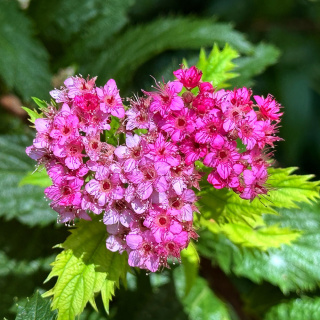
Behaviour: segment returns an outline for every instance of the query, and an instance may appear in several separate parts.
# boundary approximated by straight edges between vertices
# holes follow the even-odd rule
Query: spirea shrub
[[[115,80],[111,79],[102,87],[95,86],[96,78],[71,77],[65,80],[63,87],[49,92],[54,100],[42,108],[43,115],[39,116],[34,122],[37,133],[32,145],[26,148],[27,154],[45,168],[53,184],[44,190],[53,210],[58,212],[58,221],[71,225],[76,219],[91,220],[90,213],[101,216],[107,232],[106,246],[110,251],[127,252],[129,265],[154,272],[168,266],[171,259],[180,261],[180,252],[189,246],[190,240],[199,238],[192,221],[194,212],[202,214],[196,205],[200,179],[206,179],[216,189],[229,188],[241,198],[250,201],[257,197],[264,197],[268,192],[268,168],[272,163],[272,149],[279,138],[277,133],[282,114],[280,105],[270,94],[266,97],[252,94],[251,89],[245,87],[228,90],[222,89],[218,90],[209,82],[202,81],[202,71],[194,67],[174,70],[175,81],[157,82],[151,91],[142,90],[142,95],[125,99],[121,97]],[[203,168],[210,173],[205,178]]]

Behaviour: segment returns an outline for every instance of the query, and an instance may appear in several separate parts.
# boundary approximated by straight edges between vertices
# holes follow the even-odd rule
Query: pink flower
[[[162,130],[169,133],[171,138],[174,143],[180,141],[186,137],[186,135],[191,134],[195,129],[195,125],[196,117],[193,111],[187,108],[183,108],[183,109],[168,116],[164,121],[161,127]]]
[[[188,165],[192,164],[196,161],[204,157],[207,153],[207,148],[208,148],[206,144],[201,144],[197,142],[194,140],[194,136],[192,136],[187,139],[186,139],[181,142],[180,149],[185,155],[185,163]]]
[[[82,158],[83,158],[84,155],[82,153],[83,148],[83,144],[78,140],[74,140],[69,142],[64,145],[54,145],[53,150],[54,155],[60,158],[64,158],[65,164],[69,169],[75,170],[79,168],[83,162]]]
[[[175,111],[180,110],[184,107],[183,99],[177,95],[182,90],[183,84],[177,81],[172,81],[174,82],[169,82],[165,84],[161,84],[157,83],[158,92],[144,92],[153,98],[153,101],[151,102],[150,109],[151,112],[159,112],[161,116],[166,117],[171,111]]]
[[[119,94],[119,91],[116,84],[115,80],[112,79],[111,78],[103,88],[98,88],[97,86],[96,90],[97,94],[101,101],[100,105],[100,109],[104,112],[110,114],[119,118],[123,118],[125,114],[124,108],[122,104],[122,100]]]
[[[71,100],[75,98],[75,96],[79,96],[83,94],[92,93],[96,92],[95,91],[95,82],[97,77],[95,77],[91,79],[87,78],[87,80],[86,80],[81,77],[76,77],[70,77],[65,80],[64,83],[68,91],[68,96]]]
[[[64,179],[60,180],[59,179],[55,180],[55,184],[46,188],[44,192],[49,199],[53,200],[52,206],[57,206],[55,205],[63,206],[80,205],[81,201],[81,194],[80,189],[82,185],[78,183],[78,180],[70,180]]]
[[[281,105],[277,102],[275,100],[272,95],[269,94],[266,99],[262,96],[255,95],[254,98],[259,106],[261,115],[266,119],[270,119],[271,121],[273,120],[279,122],[280,118],[283,114],[284,113],[280,113],[280,111]]]
[[[166,162],[172,166],[176,166],[179,165],[180,161],[178,154],[178,147],[174,144],[166,141],[163,135],[159,133],[159,136],[155,142],[154,144],[149,144],[148,146],[150,151],[147,155],[146,153],[146,157],[153,160],[154,161],[162,161]]]
[[[217,169],[218,174],[220,175],[222,179],[227,179],[231,173],[234,165],[236,161],[240,159],[240,155],[236,149],[236,142],[232,142],[225,144],[219,149],[212,148],[210,152],[206,156],[203,162],[205,165]]]
[[[184,68],[176,70],[173,73],[183,85],[186,89],[190,90],[195,87],[198,86],[202,76],[202,71],[198,69],[194,66],[193,66],[188,69],[184,69]]]
[[[88,182],[85,187],[86,191],[91,195],[97,200],[98,205],[103,206],[108,203],[114,200],[118,200],[123,198],[124,194],[124,189],[121,184],[120,178],[118,173],[113,173],[110,171],[106,171],[104,175],[99,180],[93,179]]]

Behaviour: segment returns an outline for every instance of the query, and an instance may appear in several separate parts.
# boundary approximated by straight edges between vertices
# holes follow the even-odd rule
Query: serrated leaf
[[[185,312],[188,314],[188,319],[193,320],[199,319],[204,320],[216,319],[223,320],[227,320],[231,319],[228,309],[224,303],[212,292],[207,283],[204,279],[198,276],[195,281],[195,283],[191,289],[187,296],[185,296],[184,286],[185,287],[184,280],[184,271],[179,267],[174,270],[174,281],[176,289],[176,293],[184,307]]]
[[[128,29],[128,31],[117,37],[113,41],[109,43],[108,50],[103,50],[97,59],[88,64],[84,64],[81,71],[84,75],[89,72],[100,75],[100,81],[105,82],[108,78],[113,78],[117,79],[118,86],[123,87],[131,80],[136,70],[145,62],[159,54],[167,50],[186,49],[197,49],[203,46],[211,46],[215,42],[220,45],[227,43],[240,52],[246,53],[250,53],[252,49],[252,45],[246,40],[242,34],[232,29],[231,25],[222,23],[218,23],[211,19],[183,18],[167,18],[165,19],[159,19],[148,24]]]
[[[218,46],[215,44],[208,57],[207,57],[204,49],[201,49],[199,59],[197,66],[203,73],[202,80],[212,82],[213,86],[220,88],[224,88],[229,86],[227,80],[237,77],[238,73],[230,72],[237,66],[231,61],[236,58],[240,55],[226,43],[224,49],[220,51]]]
[[[279,209],[279,215],[266,215],[265,220],[269,226],[275,223],[282,227],[288,227],[292,229],[297,229],[301,231],[302,235],[290,244],[292,245],[282,245],[279,249],[271,248],[264,252],[257,249],[251,249],[239,246],[233,243],[222,234],[215,234],[208,232],[203,232],[199,239],[198,248],[202,254],[213,259],[213,262],[218,264],[227,273],[233,273],[239,276],[244,276],[255,282],[260,283],[265,280],[279,287],[284,293],[297,290],[311,290],[318,286],[320,279],[319,267],[320,263],[320,205],[318,203],[313,205],[301,204],[301,209]]]
[[[42,298],[39,292],[37,291],[26,304],[25,307],[18,306],[18,313],[15,319],[16,320],[33,320],[37,319],[38,320],[42,319],[49,320],[55,320],[57,317],[57,312],[55,311],[51,311],[50,306],[50,300]]]
[[[276,63],[280,55],[280,51],[274,46],[270,44],[260,43],[253,49],[253,54],[245,57],[238,58],[235,62],[237,66],[236,72],[241,76],[231,80],[231,85],[237,87],[241,87],[245,86],[249,87],[253,85],[253,81],[251,79],[255,76],[262,73],[267,67]]]
[[[104,47],[107,39],[111,37],[126,24],[128,20],[127,16],[127,12],[134,0],[121,0],[123,1],[111,0],[107,1],[103,0],[92,0],[79,3],[75,0],[64,1],[58,0],[53,3],[49,3],[46,1],[37,1],[32,1],[28,10],[30,15],[33,16],[38,25],[39,29],[47,39],[54,40],[67,46],[74,55],[81,53],[90,49]]]
[[[18,187],[19,183],[25,176],[29,172],[33,170],[35,166],[35,162],[26,155],[25,150],[26,146],[31,145],[33,141],[25,136],[9,136],[0,136],[0,186],[1,190],[0,195],[0,216],[4,216],[7,220],[15,218],[21,222],[31,226],[38,225],[46,225],[57,220],[57,215],[48,205],[44,198],[43,188],[35,185],[26,185]]]
[[[35,94],[43,96],[50,88],[50,81],[51,75],[49,71],[48,54],[42,44],[33,38],[33,32],[30,20],[19,7],[17,1],[0,1],[0,23],[1,27],[0,32],[0,77],[9,89],[14,89],[26,100],[30,100],[30,96]]]
[[[82,312],[84,308],[89,301],[95,306],[94,299],[96,293],[101,291],[106,310],[108,310],[110,301],[114,292],[115,288],[119,286],[119,278],[124,279],[127,271],[127,258],[125,254],[114,253],[106,249],[106,245],[105,241],[107,235],[105,226],[96,215],[92,221],[80,221],[76,229],[71,230],[71,234],[61,246],[65,250],[60,253],[53,264],[53,268],[46,281],[47,281],[57,276],[57,281],[54,287],[44,295],[47,296],[53,296],[52,309],[58,309],[58,319],[64,320],[71,319]]]
[[[226,190],[217,190],[206,181],[201,181],[201,190],[198,194],[199,198],[198,205],[202,216],[206,219],[212,219],[218,223],[225,223],[226,221],[235,223],[242,222],[246,223],[248,219],[256,220],[264,214],[277,214],[276,207],[285,208],[293,208],[298,207],[297,202],[309,202],[319,198],[319,182],[309,181],[313,176],[311,175],[290,175],[296,168],[287,168],[283,169],[279,168],[269,168],[269,179],[267,182],[270,187],[267,198],[255,199],[251,202],[242,199],[232,191]]]
[[[208,228],[211,232],[224,234],[226,237],[234,243],[245,247],[258,248],[261,250],[266,250],[269,248],[277,248],[284,244],[289,244],[293,241],[297,239],[301,234],[299,231],[288,228],[281,228],[277,225],[267,226],[262,223],[262,224],[253,227],[246,223],[231,223],[219,225],[213,221],[202,219],[200,221],[201,226]]]
[[[287,320],[301,320],[305,319],[312,320],[316,320],[320,319],[320,298],[318,297],[313,298],[305,296],[303,297],[286,301],[278,305],[274,306],[267,312],[263,318],[265,320],[272,320],[276,319]]]
[[[200,261],[199,256],[196,249],[192,242],[191,242],[187,248],[181,251],[181,256],[182,266],[181,266],[184,272],[185,280],[185,295],[187,296],[189,293],[195,282],[198,275],[199,265]]]
[[[41,169],[43,170],[39,170],[31,172],[27,172],[27,173],[22,179],[19,184],[19,186],[29,185],[33,185],[43,187],[47,187],[51,185],[53,183],[52,182],[47,173],[45,169]]]
[[[43,118],[43,114],[42,113],[38,113],[36,109],[33,110],[26,107],[22,107],[22,109],[26,111],[30,118],[28,120],[32,123],[34,124],[35,120],[39,118]]]

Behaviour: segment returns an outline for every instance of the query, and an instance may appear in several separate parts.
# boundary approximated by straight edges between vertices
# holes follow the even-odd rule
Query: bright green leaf
[[[42,187],[47,187],[51,185],[53,183],[52,182],[47,173],[45,169],[44,168],[41,170],[34,171],[32,172],[28,172],[22,179],[19,184],[19,186],[30,185],[34,185]]]
[[[185,295],[188,295],[195,282],[198,275],[198,272],[200,260],[197,252],[195,247],[192,242],[191,242],[187,248],[181,251],[182,268],[183,268],[185,279]]]
[[[107,235],[105,225],[100,221],[98,216],[95,216],[92,221],[80,221],[76,228],[71,231],[72,233],[61,246],[65,250],[60,253],[53,264],[53,268],[46,281],[57,276],[57,281],[54,287],[44,295],[47,296],[53,296],[52,309],[58,309],[58,319],[65,320],[74,319],[75,316],[81,313],[88,302],[95,306],[94,298],[96,293],[101,292],[105,308],[108,310],[109,306],[109,302],[114,294],[115,288],[119,286],[119,279],[125,279],[127,268],[127,258],[125,254],[114,253],[106,249],[106,237]]]
[[[286,301],[278,305],[273,306],[265,315],[263,318],[265,320],[273,320],[277,319],[286,320],[301,320],[305,319],[312,320],[316,320],[320,319],[320,298],[318,297],[313,298],[305,296],[287,301]]]
[[[227,44],[225,45],[224,49],[220,51],[218,46],[215,44],[213,48],[208,57],[206,57],[205,49],[201,49],[200,54],[199,61],[197,66],[203,73],[202,80],[212,82],[213,86],[220,88],[224,88],[228,86],[227,80],[231,79],[238,76],[238,73],[230,72],[237,66],[231,61],[238,57],[238,53]]]
[[[18,313],[15,319],[16,320],[55,320],[57,317],[57,312],[55,311],[51,311],[50,306],[50,301],[51,300],[42,298],[39,292],[37,291],[26,304],[25,307],[18,306]]]
[[[26,107],[22,107],[22,109],[26,111],[30,118],[28,120],[32,123],[34,124],[36,119],[41,118],[43,118],[44,117],[42,113],[38,113],[36,109],[33,110]]]
[[[217,190],[206,181],[201,182],[201,190],[198,194],[199,198],[198,204],[202,217],[206,219],[212,219],[218,223],[223,223],[227,221],[235,223],[242,222],[247,223],[247,219],[251,219],[256,220],[264,214],[277,214],[276,207],[281,208],[294,208],[298,206],[296,202],[309,202],[319,198],[319,182],[309,181],[313,176],[309,175],[290,175],[296,168],[275,169],[270,167],[269,171],[270,177],[267,182],[271,188],[266,198],[255,199],[251,202],[247,200],[242,199],[232,191],[226,190]]]
[[[300,230],[302,234],[289,245],[283,245],[279,248],[270,248],[264,252],[257,249],[252,249],[239,246],[230,241],[227,237],[222,234],[216,234],[206,231],[201,233],[197,247],[200,251],[200,253],[212,259],[213,262],[219,264],[222,269],[227,273],[231,272],[239,276],[244,276],[255,282],[260,283],[264,280],[278,286],[284,293],[297,290],[311,290],[317,287],[320,281],[319,264],[320,266],[320,203],[312,205],[304,204],[300,204],[301,209],[279,209],[279,215],[266,215],[264,218],[268,225],[272,225],[276,223],[280,226]]]
[[[215,233],[221,233],[225,235],[234,243],[243,246],[247,247],[258,248],[261,250],[266,250],[269,248],[277,248],[284,244],[289,244],[300,236],[301,232],[287,228],[279,228],[277,225],[267,226],[263,224],[258,226],[253,227],[248,224],[244,223],[231,223],[220,225],[214,222],[205,219],[201,219],[200,222],[202,227],[206,227],[209,230]]]

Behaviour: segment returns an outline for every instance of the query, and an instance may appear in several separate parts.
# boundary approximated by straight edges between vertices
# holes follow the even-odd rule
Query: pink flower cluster
[[[198,237],[193,227],[193,213],[198,211],[195,205],[197,198],[193,188],[199,189],[199,182],[202,176],[196,168],[195,162],[200,161],[212,169],[207,180],[216,188],[231,188],[243,198],[252,200],[258,195],[267,193],[266,182],[270,155],[263,152],[266,147],[273,147],[274,142],[281,140],[275,135],[281,114],[280,106],[270,95],[266,98],[254,95],[255,104],[250,100],[252,91],[246,88],[216,91],[210,83],[201,81],[202,72],[194,67],[187,69],[182,68],[174,72],[177,80],[166,83],[158,83],[155,92],[145,92],[143,97],[129,100],[131,105],[125,109],[114,79],[110,79],[103,88],[97,87],[94,78],[85,80],[81,77],[68,78],[61,89],[49,92],[59,106],[48,106],[45,112],[45,118],[35,119],[37,134],[32,146],[27,148],[27,154],[45,167],[54,184],[44,190],[47,198],[52,200],[51,207],[58,212],[60,221],[67,222],[80,218],[90,220],[88,213],[103,214],[103,221],[107,227],[108,237],[105,244],[110,251],[129,252],[129,265],[155,271],[163,266],[168,268],[168,258],[180,259],[180,252],[189,245],[190,239]],[[125,144],[114,146],[108,143],[105,132],[109,130],[112,117],[118,118],[120,122],[119,134],[125,136]]]

